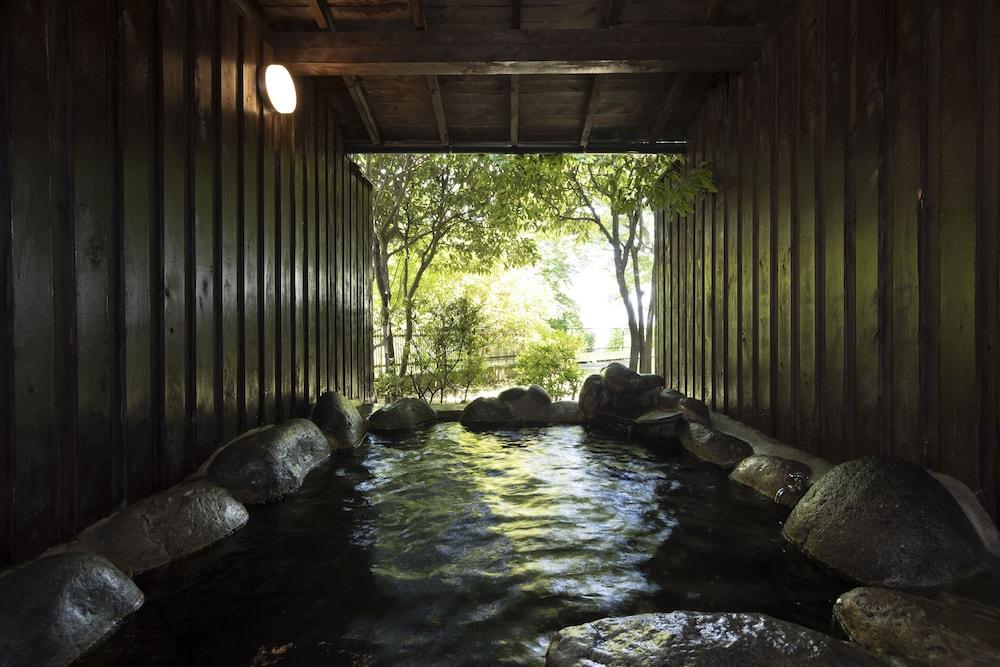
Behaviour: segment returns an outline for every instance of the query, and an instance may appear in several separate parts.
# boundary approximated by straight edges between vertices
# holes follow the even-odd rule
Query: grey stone
[[[789,475],[803,476],[807,481],[811,476],[812,472],[809,466],[803,463],[782,457],[763,455],[751,455],[741,461],[731,473],[730,477],[733,481],[750,487],[762,495],[788,507],[793,507],[808,487],[801,487],[801,493],[796,492],[800,487],[795,484],[795,478],[789,481]]]
[[[248,512],[227,490],[200,480],[182,483],[163,492],[128,506],[89,529],[81,536],[81,540],[129,575],[139,574],[196,552],[226,537],[245,525],[248,519]]]
[[[358,409],[346,398],[337,391],[329,391],[322,394],[311,411],[310,418],[327,437],[331,450],[350,450],[357,446],[363,439],[365,434],[365,423]]]
[[[897,588],[928,589],[946,586],[983,570],[985,556],[982,542],[962,510],[949,492],[924,469],[901,459],[866,457],[835,466],[815,483],[794,508],[784,526],[785,537],[811,557],[844,576],[867,585]]]
[[[657,441],[678,439],[680,434],[679,430],[683,425],[680,411],[652,410],[641,415],[635,419],[632,429],[633,436],[642,440]]]
[[[509,406],[518,420],[527,423],[545,423],[548,409],[552,402],[551,398],[543,388],[537,385],[531,385],[526,390],[519,387],[509,389],[499,394],[498,398]]]
[[[687,428],[682,430],[681,442],[688,451],[701,459],[729,470],[733,469],[746,458],[753,454],[753,449],[748,443],[735,437],[715,430],[696,422],[688,422]]]
[[[585,420],[589,420],[597,413],[605,411],[609,405],[611,400],[610,393],[605,385],[603,377],[597,374],[594,374],[587,377],[584,382],[581,389],[579,399],[580,409],[584,416]]]
[[[239,501],[249,504],[272,502],[298,490],[310,470],[329,457],[330,449],[326,438],[317,425],[307,419],[296,418],[273,426],[253,430],[235,439],[218,452],[208,464],[206,475],[209,480],[231,491]]]
[[[112,632],[123,619],[138,609],[143,603],[143,594],[132,581],[105,559],[85,551],[68,551],[44,556],[12,569],[0,577],[0,663],[11,666],[68,665]]]
[[[562,424],[581,424],[584,420],[578,401],[555,401],[547,408],[546,419],[547,423]]]
[[[834,607],[835,618],[847,636],[854,642],[874,653],[892,659],[944,667],[959,665],[987,667],[1000,664],[1000,609],[955,596],[945,595],[932,599],[880,588],[857,588],[840,596]]]
[[[498,398],[492,398],[480,397],[471,402],[463,411],[459,421],[464,425],[473,426],[509,425],[520,421],[509,404]]]
[[[705,403],[697,399],[689,397],[685,397],[678,400],[677,405],[683,416],[688,422],[697,423],[707,426],[710,424],[710,414],[709,409]]]
[[[848,665],[865,666],[882,664],[880,660],[858,647],[809,629],[757,613],[705,613],[689,611],[676,611],[668,613],[646,614],[621,618],[609,618],[560,630],[549,645],[546,658],[546,667],[636,667],[673,666],[682,667],[733,665],[757,667],[797,667],[803,664],[837,666]]]
[[[677,410],[681,399],[685,398],[684,394],[675,388],[660,390],[657,398],[657,407],[664,410]]]
[[[604,382],[610,392],[617,394],[640,394],[652,389],[661,389],[664,383],[663,378],[658,375],[648,374],[642,375],[622,364],[617,362],[612,362],[603,371]]]
[[[368,429],[374,432],[383,432],[387,433],[413,430],[434,422],[437,418],[433,409],[423,400],[415,398],[401,398],[389,405],[377,410],[368,419]]]
[[[967,486],[958,480],[948,475],[931,470],[927,471],[940,483],[945,487],[963,510],[978,534],[987,552],[996,557],[1000,557],[1000,533],[991,516],[987,513],[976,494]]]

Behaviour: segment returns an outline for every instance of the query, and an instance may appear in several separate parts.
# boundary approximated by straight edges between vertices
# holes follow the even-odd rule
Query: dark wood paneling
[[[678,384],[775,436],[835,461],[871,454],[895,454],[957,477],[972,488],[996,518],[1000,493],[998,438],[1000,295],[997,180],[1000,170],[1000,68],[998,50],[999,12],[992,2],[945,3],[898,0],[842,3],[802,0],[771,33],[758,64],[712,90],[691,132],[690,157],[714,161],[726,252],[702,250],[696,243],[719,233],[716,220],[701,207],[687,218],[663,222],[662,251],[694,252],[705,262],[666,262],[657,287],[667,294],[677,285],[680,303],[663,302],[668,325],[657,329],[663,342],[683,348],[678,367],[665,357],[659,365],[671,384]],[[699,285],[718,280],[726,275],[728,329],[703,322],[702,312],[711,313],[719,288],[702,291]],[[697,380],[711,374],[719,356],[696,353],[703,331],[705,352],[725,346],[727,375],[713,387]]]
[[[29,558],[119,507],[181,481],[214,449],[244,428],[306,411],[320,392],[334,387],[359,400],[370,394],[369,206],[370,184],[349,162],[327,98],[310,80],[298,81],[301,105],[294,117],[279,117],[261,108],[256,87],[257,66],[269,58],[269,47],[225,0],[99,0],[83,3],[13,1],[0,3],[0,337],[0,373],[7,383],[0,406],[0,564]],[[339,374],[330,372],[333,339],[342,341]],[[344,287],[344,301],[332,302],[334,277]]]

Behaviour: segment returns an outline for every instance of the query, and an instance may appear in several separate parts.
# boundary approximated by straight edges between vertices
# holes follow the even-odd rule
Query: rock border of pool
[[[189,556],[235,533],[249,521],[245,505],[274,502],[298,491],[309,472],[335,454],[354,451],[367,432],[398,435],[442,421],[457,421],[470,430],[573,424],[658,447],[683,447],[697,458],[730,471],[731,480],[793,510],[782,533],[811,559],[867,587],[847,592],[835,603],[838,610],[850,604],[855,616],[865,618],[863,649],[879,656],[940,664],[995,655],[1000,649],[1000,612],[993,616],[985,632],[980,622],[962,654],[960,629],[950,635],[955,645],[943,660],[924,644],[900,642],[900,618],[906,619],[909,636],[937,630],[931,621],[912,613],[913,597],[856,593],[897,589],[935,593],[983,569],[985,553],[1000,557],[1000,534],[972,491],[957,480],[896,459],[865,458],[837,465],[782,443],[720,413],[711,412],[705,403],[666,386],[662,376],[639,374],[615,362],[585,381],[578,401],[553,401],[541,387],[513,387],[492,398],[477,398],[461,410],[433,408],[420,399],[405,398],[362,416],[362,409],[336,392],[324,392],[307,419],[297,418],[247,431],[217,449],[195,473],[175,486],[124,507],[85,529],[74,539],[0,573],[0,655],[13,656],[14,664],[70,664],[112,634],[124,619],[143,604],[143,595],[130,577]],[[946,537],[930,549],[932,558],[906,563],[905,570],[924,579],[887,576],[867,565],[883,556],[877,549],[882,540],[871,540],[871,526],[888,526],[911,541],[941,531]],[[594,624],[625,622],[638,637],[657,632],[632,619],[604,619]],[[627,656],[608,656],[609,662],[593,662],[593,650],[586,662],[547,661],[551,666],[610,664]],[[973,604],[949,595],[950,622]],[[679,645],[656,645],[657,655],[689,650]],[[915,545],[904,541],[889,547],[908,553]],[[832,500],[841,513],[833,517],[824,509]],[[860,554],[856,560],[832,558],[829,554]],[[24,591],[41,591],[24,604]],[[878,600],[879,608],[862,608],[868,600]],[[731,614],[735,623],[754,615]],[[852,521],[865,526],[851,535]],[[945,565],[925,577],[936,563]]]

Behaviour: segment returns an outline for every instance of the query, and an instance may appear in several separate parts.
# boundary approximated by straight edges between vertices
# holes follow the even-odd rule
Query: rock
[[[735,437],[715,430],[696,422],[688,422],[686,430],[682,431],[681,442],[688,451],[701,459],[729,470],[733,469],[742,461],[753,454],[753,449],[748,443]]]
[[[235,439],[218,452],[209,463],[205,474],[209,480],[231,491],[239,501],[249,504],[272,502],[298,490],[310,470],[329,457],[330,449],[325,437],[316,424],[306,419],[296,418],[273,426],[253,430]]]
[[[518,420],[527,423],[545,423],[548,409],[552,402],[551,398],[543,388],[537,385],[532,385],[525,389],[518,387],[505,390],[499,394],[498,398],[509,406]]]
[[[595,374],[587,377],[581,388],[579,400],[580,409],[584,416],[585,420],[590,420],[596,413],[604,411],[609,405],[611,401],[610,393],[604,383],[604,378],[600,375]]]
[[[701,424],[707,426],[710,424],[710,414],[709,409],[705,403],[697,399],[689,397],[685,397],[678,400],[677,405],[684,417],[688,422]]]
[[[368,419],[368,429],[374,432],[396,432],[412,430],[437,421],[435,411],[424,401],[416,398],[401,398],[391,404],[376,411]]]
[[[790,507],[795,505],[807,488],[812,472],[810,467],[804,463],[781,457],[765,455],[751,455],[741,461],[731,473],[729,479],[752,488],[762,495],[780,504]],[[799,484],[798,480],[804,478],[806,485]],[[798,476],[789,481],[789,475]]]
[[[245,525],[248,519],[248,512],[228,491],[218,486],[200,480],[182,483],[163,492],[128,506],[86,531],[81,537],[82,541],[127,574],[133,576],[194,553],[226,537]]]
[[[689,611],[677,611],[668,613],[645,614],[621,618],[608,618],[560,630],[549,645],[545,663],[547,667],[578,667],[674,665],[680,667],[731,665],[768,667],[809,665],[856,666],[881,665],[881,661],[860,648],[812,630],[757,613],[705,613]]]
[[[854,642],[880,656],[922,664],[949,667],[956,665],[984,666],[1000,664],[1000,610],[974,601],[949,595],[931,599],[880,588],[857,588],[840,596],[834,607],[834,617],[847,636]]]
[[[574,401],[557,401],[548,406],[546,417],[547,423],[562,424],[581,424],[584,420],[583,415],[578,402]]]
[[[652,389],[660,389],[664,383],[662,376],[649,374],[641,375],[623,364],[616,362],[612,362],[603,371],[604,382],[610,392],[617,394],[639,394]]]
[[[632,436],[641,440],[657,442],[667,440],[677,440],[679,436],[679,428],[683,426],[680,411],[653,410],[642,414],[635,419],[632,429]]]
[[[620,436],[627,438],[631,436],[632,428],[634,424],[634,420],[628,418],[620,417],[610,413],[604,412],[597,412],[587,422],[588,428],[595,432],[609,435]]]
[[[995,557],[1000,557],[1000,534],[993,520],[983,507],[976,495],[970,488],[958,480],[945,474],[933,471],[928,471],[953,497],[963,510],[981,539],[986,550]]]
[[[331,450],[350,450],[360,444],[365,434],[365,424],[358,410],[351,402],[338,392],[334,391],[329,391],[322,394],[311,411],[310,418],[326,436]]]
[[[481,397],[472,401],[463,411],[459,421],[466,426],[482,426],[505,425],[517,423],[519,420],[510,405],[499,398],[491,398]]]
[[[657,407],[664,410],[678,410],[679,401],[686,397],[685,395],[675,388],[661,390],[658,394],[657,399]]]
[[[979,537],[962,510],[947,490],[922,468],[901,459],[872,456],[847,462],[834,467],[816,482],[794,508],[784,526],[785,537],[811,557],[844,576],[868,585],[896,588],[927,589],[947,586],[980,571],[984,565],[984,549]]]
[[[7,665],[68,665],[112,632],[123,619],[138,609],[143,603],[143,594],[132,581],[105,559],[86,551],[68,551],[44,556],[9,571],[0,578],[0,663]]]

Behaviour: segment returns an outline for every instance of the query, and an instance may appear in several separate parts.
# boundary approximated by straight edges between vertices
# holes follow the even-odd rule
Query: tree
[[[389,373],[406,376],[415,332],[415,315],[423,281],[431,267],[459,266],[467,272],[483,272],[500,263],[514,265],[531,261],[535,256],[534,241],[522,232],[538,218],[539,207],[520,178],[523,172],[511,169],[510,158],[494,155],[367,155],[362,162],[374,187],[373,212],[374,216],[373,255],[383,340]],[[403,348],[397,361],[394,340],[394,324],[398,318],[403,331]]]
[[[665,209],[669,215],[685,215],[693,211],[696,201],[707,192],[715,191],[710,171],[704,166],[686,166],[683,156],[622,154],[525,158],[519,163],[526,173],[531,173],[538,186],[536,192],[552,219],[560,223],[560,228],[585,236],[596,237],[609,245],[613,254],[613,270],[631,335],[630,367],[646,372],[650,371],[652,314],[648,312],[643,289],[643,261],[652,237],[643,213],[651,209]]]
[[[555,330],[543,339],[527,345],[519,356],[514,369],[517,380],[522,385],[536,384],[541,386],[553,397],[571,396],[575,399],[577,388],[584,375],[576,359],[584,345],[583,337]]]

